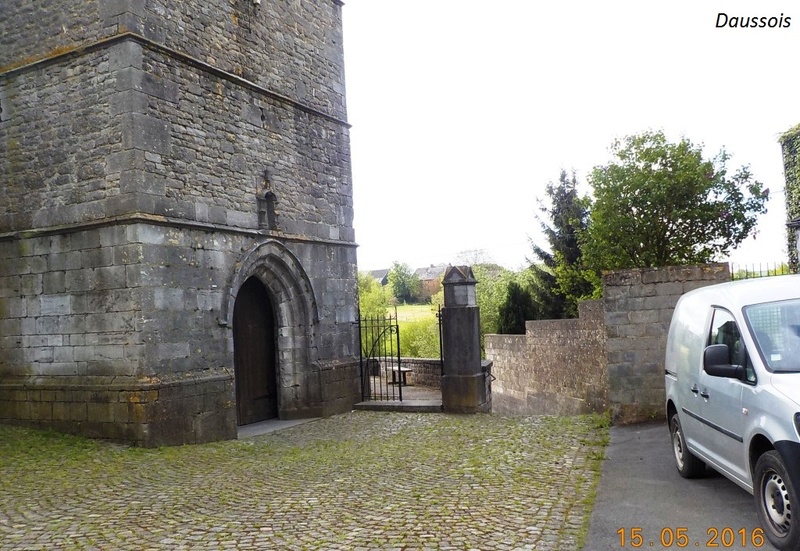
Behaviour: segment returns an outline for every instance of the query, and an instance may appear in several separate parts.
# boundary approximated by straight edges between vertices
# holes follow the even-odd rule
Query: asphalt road
[[[758,538],[753,538],[754,530],[759,527],[753,496],[709,468],[705,478],[689,480],[680,477],[674,463],[668,429],[665,423],[611,427],[611,438],[603,465],[600,485],[590,522],[590,530],[583,551],[650,549],[750,549],[775,550],[765,539],[760,547]]]

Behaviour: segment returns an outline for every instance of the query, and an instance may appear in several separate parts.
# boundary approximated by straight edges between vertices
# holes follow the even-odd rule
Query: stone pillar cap
[[[470,266],[449,266],[446,271],[443,280],[443,285],[462,285],[469,284],[473,285],[478,283]]]
[[[449,266],[443,278],[444,294],[444,308],[456,307],[477,306],[476,287],[477,282],[470,266]]]

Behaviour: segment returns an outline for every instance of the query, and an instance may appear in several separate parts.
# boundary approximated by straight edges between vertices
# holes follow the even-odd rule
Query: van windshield
[[[791,300],[746,306],[743,310],[747,322],[756,343],[758,350],[768,369],[772,371],[800,371],[800,299]]]

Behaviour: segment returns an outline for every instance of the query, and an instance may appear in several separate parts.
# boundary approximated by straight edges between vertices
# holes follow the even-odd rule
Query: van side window
[[[727,344],[729,352],[729,363],[733,365],[741,365],[745,367],[746,379],[748,383],[755,383],[756,379],[754,370],[737,325],[732,315],[727,310],[719,309],[715,309],[714,311],[708,345],[715,344]]]

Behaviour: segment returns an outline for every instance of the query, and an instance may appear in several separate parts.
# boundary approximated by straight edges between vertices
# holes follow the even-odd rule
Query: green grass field
[[[415,304],[397,305],[397,313],[398,321],[402,322],[409,321],[416,321],[428,318],[434,318],[436,314],[436,307],[428,304],[419,305]]]

